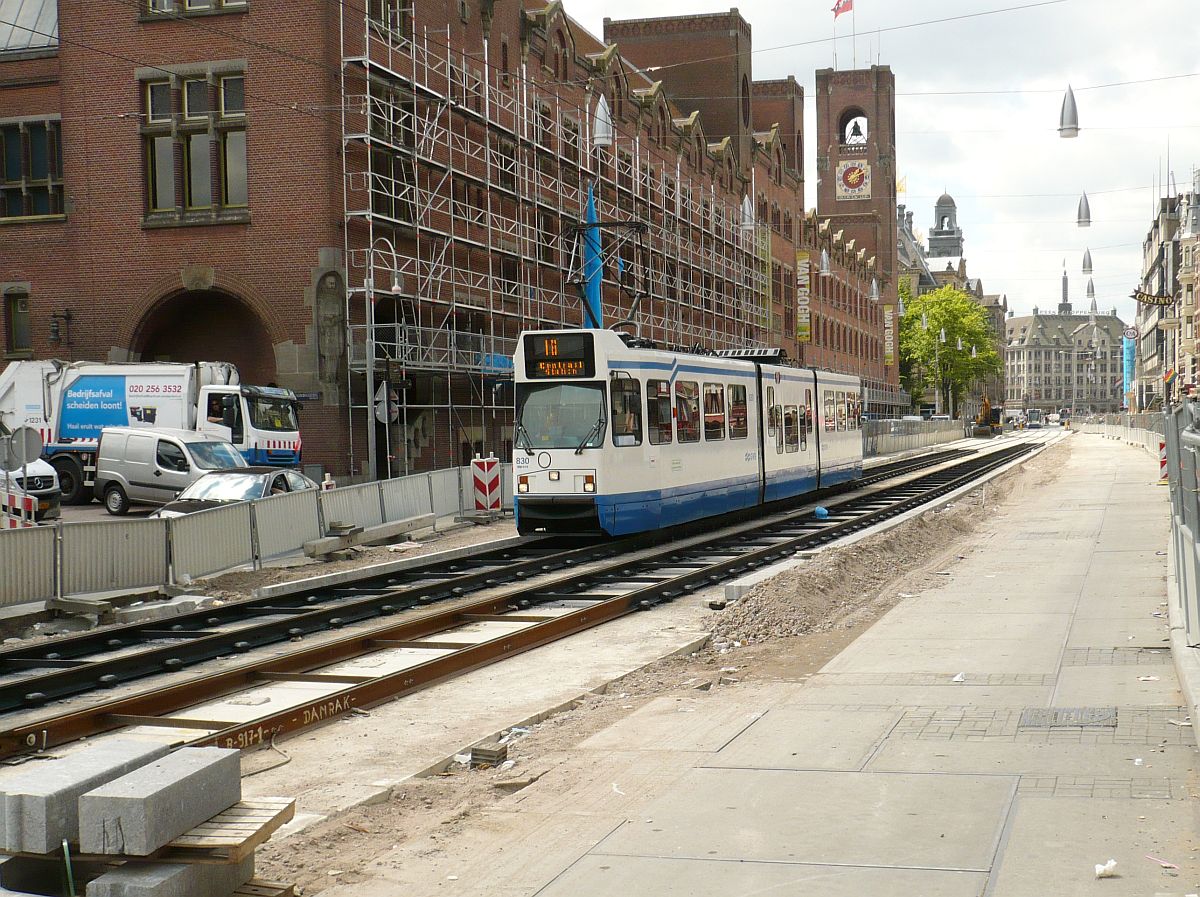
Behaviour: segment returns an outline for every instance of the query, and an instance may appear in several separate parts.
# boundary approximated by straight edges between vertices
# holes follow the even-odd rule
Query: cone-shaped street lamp
[[[956,348],[959,352],[963,350],[963,344],[961,338],[962,337],[958,337],[956,341]]]
[[[880,298],[880,292],[877,278],[872,278],[871,286],[868,297],[871,302],[878,302]]]
[[[946,343],[946,335],[944,327],[940,329],[939,339],[941,343],[944,344]]]
[[[977,349],[975,345],[972,345],[971,350],[971,358],[973,359],[977,358]]]
[[[905,313],[905,308],[902,296],[898,296],[898,300],[897,311],[899,317],[903,317]]]
[[[1086,290],[1086,294],[1087,298],[1091,299],[1095,299],[1095,291],[1093,282],[1092,278],[1089,277]]]
[[[821,252],[819,267],[819,276],[826,277],[831,275],[829,254],[827,250],[823,248]]]
[[[929,325],[927,313],[923,311],[922,316],[922,326],[923,330],[928,330]]]
[[[1072,89],[1069,84],[1064,96],[1060,114],[1059,133],[1061,138],[1073,138],[1077,137],[1080,129],[1076,104]]]
[[[1077,214],[1077,226],[1081,228],[1090,227],[1091,221],[1090,205],[1085,191],[1082,193],[1079,203]]]
[[[1082,264],[1082,273],[1091,275],[1093,272],[1093,264],[1090,249],[1085,249]]]
[[[595,111],[593,124],[592,141],[594,147],[611,147],[613,143],[613,128],[610,110],[605,96],[600,93]]]

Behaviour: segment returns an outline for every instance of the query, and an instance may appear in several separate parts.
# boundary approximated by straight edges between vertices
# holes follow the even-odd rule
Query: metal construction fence
[[[263,562],[302,551],[305,544],[323,536],[333,523],[366,528],[431,514],[438,520],[474,510],[474,490],[469,468],[444,470],[329,490],[292,493],[166,519],[115,519],[0,531],[0,607],[101,592],[154,588],[166,584],[187,584],[200,577],[243,566],[259,567]],[[513,490],[511,465],[501,465],[503,507],[511,510]]]
[[[69,523],[0,532],[0,606],[102,592],[153,588],[166,584],[185,585],[201,577],[244,566],[259,567],[264,562],[302,551],[305,544],[323,536],[334,523],[366,528],[430,514],[439,520],[475,509],[474,485],[470,467],[435,471],[330,490],[293,493],[167,519],[122,519]],[[865,421],[863,431],[864,454],[870,457],[926,447],[963,438],[963,423],[956,421]],[[511,464],[500,464],[502,508],[513,508],[514,483]]]
[[[868,420],[863,422],[863,444],[865,457],[884,455],[926,447],[962,439],[965,434],[964,423],[958,420],[938,421]]]
[[[1173,599],[1184,629],[1186,643],[1190,646],[1200,645],[1200,553],[1197,542],[1200,531],[1200,482],[1198,478],[1200,443],[1200,404],[1189,402],[1172,407],[1165,413],[1095,416],[1076,424],[1082,432],[1096,434],[1144,449],[1160,461],[1160,471],[1166,474],[1170,490],[1171,512],[1171,553],[1177,586]]]

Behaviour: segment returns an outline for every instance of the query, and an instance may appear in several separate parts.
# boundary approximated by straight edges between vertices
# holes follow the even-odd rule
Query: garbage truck
[[[56,469],[64,503],[89,502],[93,493],[96,451],[102,428],[112,426],[175,428],[219,435],[233,443],[251,464],[293,467],[300,463],[301,446],[296,395],[286,388],[242,385],[235,365],[223,362],[172,363],[162,362],[104,363],[25,360],[11,362],[0,374],[0,421],[11,429],[26,425],[40,431],[45,446],[43,457]]]

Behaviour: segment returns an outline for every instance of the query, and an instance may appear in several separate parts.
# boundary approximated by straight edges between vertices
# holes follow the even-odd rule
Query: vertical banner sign
[[[895,362],[895,327],[894,306],[890,305],[883,305],[883,312],[884,334],[884,360],[885,366],[892,366]]]
[[[1136,339],[1125,336],[1123,340],[1123,396],[1128,400],[1132,390],[1132,380],[1134,373],[1136,361]]]
[[[755,231],[756,245],[756,252],[760,268],[760,276],[763,287],[761,295],[763,305],[758,309],[760,326],[773,331],[772,311],[773,307],[773,298],[771,236],[770,228],[766,226],[757,226]]]
[[[810,285],[810,253],[806,250],[797,250],[795,267],[796,273],[796,331],[795,335],[797,342],[806,343],[811,342]]]

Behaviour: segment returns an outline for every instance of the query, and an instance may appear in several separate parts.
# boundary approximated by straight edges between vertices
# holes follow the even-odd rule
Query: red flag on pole
[[[835,5],[832,9],[835,19],[842,14],[853,10],[853,0],[836,0]]]

